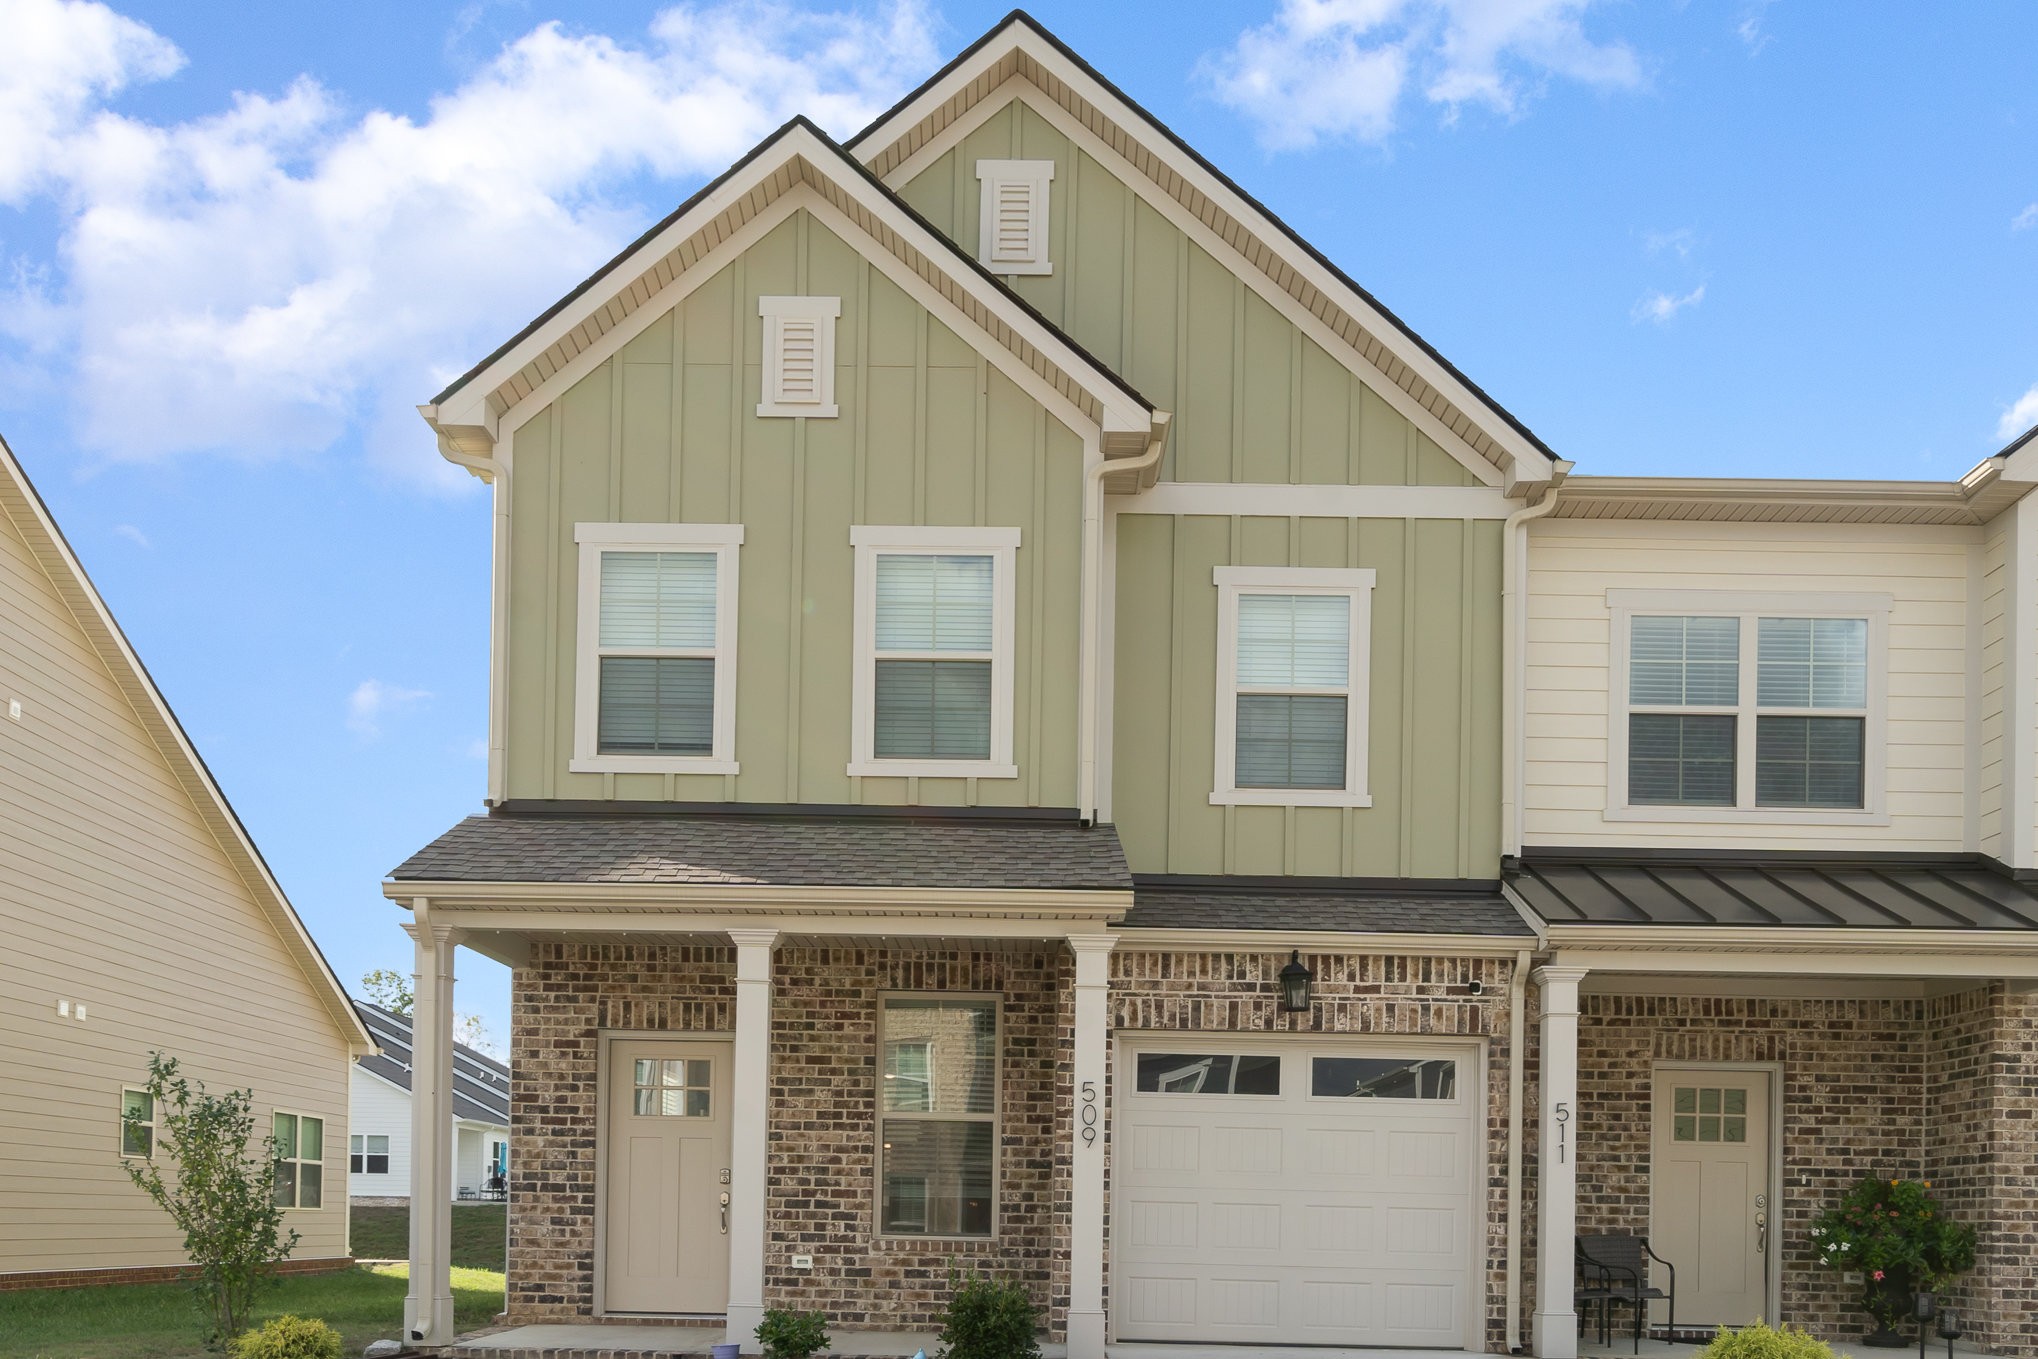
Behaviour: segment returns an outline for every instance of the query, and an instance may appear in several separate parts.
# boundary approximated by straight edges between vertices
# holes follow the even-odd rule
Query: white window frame
[[[157,1103],[150,1091],[139,1087],[122,1087],[119,1107],[120,1131],[118,1143],[121,1159],[153,1160],[153,1152],[156,1145],[159,1128],[157,1117],[158,1109]],[[126,1148],[126,1129],[130,1125],[126,1113],[126,1097],[131,1094],[142,1096],[149,1100],[150,1117],[145,1120],[134,1120],[135,1126],[147,1128],[149,1135],[149,1150],[145,1152],[129,1152]]]
[[[1002,1101],[1006,1035],[1002,994],[994,992],[960,991],[889,990],[879,992],[876,1024],[879,1054],[874,1135],[875,1183],[872,1224],[873,1235],[881,1239],[923,1241],[996,1241],[1002,1225]],[[986,1123],[991,1129],[991,1222],[988,1234],[953,1234],[884,1230],[884,1126],[887,1120],[951,1123]],[[883,1056],[888,1044],[888,1005],[895,1000],[931,1000],[988,1003],[992,1006],[994,1027],[992,1111],[988,1114],[939,1113],[933,1110],[932,1060],[929,1064],[929,1110],[888,1112],[883,1105]]]
[[[1013,754],[1014,660],[1016,621],[1016,553],[1022,538],[1017,527],[853,526],[849,532],[854,552],[854,596],[851,759],[846,770],[851,777],[926,777],[1017,778]],[[994,571],[991,670],[991,720],[989,757],[983,760],[879,759],[874,754],[876,646],[876,581],[878,557],[890,555],[967,555],[992,557]],[[929,659],[968,659],[969,653],[929,653]]]
[[[835,324],[841,309],[841,298],[833,296],[759,296],[762,339],[761,400],[755,411],[759,417],[789,417],[834,418],[840,414],[835,398]],[[816,401],[788,401],[782,396],[782,322],[787,318],[813,320],[816,331]]]
[[[1373,805],[1368,786],[1368,734],[1370,722],[1370,632],[1372,595],[1377,573],[1369,568],[1254,567],[1222,566],[1213,569],[1219,596],[1217,640],[1213,805],[1302,807],[1309,806],[1365,808]],[[1309,691],[1285,689],[1281,692],[1341,693],[1347,700],[1345,788],[1334,789],[1238,788],[1236,758],[1238,608],[1241,595],[1337,595],[1349,599],[1351,611],[1347,686],[1342,690]]]
[[[1862,593],[1609,589],[1606,596],[1611,618],[1609,653],[1607,797],[1604,818],[1611,821],[1831,825],[1889,825],[1886,789],[1889,626],[1893,597],[1886,593]],[[1736,717],[1735,806],[1629,805],[1628,797],[1631,631],[1636,616],[1731,617],[1739,620],[1738,702],[1732,708],[1701,706],[1678,710],[1695,714],[1730,713]],[[1860,809],[1759,806],[1755,802],[1757,716],[1767,715],[1860,716],[1864,721],[1863,805]],[[1867,621],[1866,710],[1761,709],[1756,703],[1759,668],[1759,620],[1763,618],[1857,619]]]
[[[1049,252],[1050,217],[1049,197],[1056,166],[1053,160],[981,159],[976,162],[976,173],[980,183],[980,224],[978,261],[994,275],[1051,275],[1053,270]],[[1021,182],[1031,187],[1029,236],[1034,247],[1033,254],[1024,260],[996,259],[995,209],[1000,185]]]
[[[275,1116],[295,1118],[297,1128],[296,1147],[301,1154],[303,1123],[307,1119],[321,1123],[321,1155],[317,1158],[309,1158],[302,1155],[275,1157],[271,1163],[271,1192],[273,1200],[273,1174],[276,1163],[290,1163],[298,1166],[315,1165],[321,1168],[321,1204],[308,1207],[301,1204],[301,1173],[293,1181],[293,1198],[300,1201],[287,1205],[278,1205],[281,1212],[321,1212],[330,1207],[330,1184],[324,1172],[327,1164],[323,1154],[326,1143],[325,1132],[331,1120],[323,1115],[315,1115],[284,1108],[276,1108],[272,1110],[271,1130],[273,1135]]]
[[[738,774],[741,769],[735,753],[735,716],[739,596],[738,573],[743,524],[644,524],[580,523],[575,525],[579,572],[574,711],[574,751],[568,770],[577,773],[649,773]],[[717,555],[714,715],[711,754],[705,755],[602,754],[599,750],[600,631],[601,556],[605,552],[711,552]],[[634,656],[701,655],[701,651],[618,648],[616,653]]]
[[[378,1154],[387,1162],[390,1158],[390,1136],[386,1134],[351,1133],[348,1153],[350,1174],[373,1175],[386,1175],[390,1173],[387,1164],[381,1172],[370,1169],[368,1164],[370,1156],[379,1155],[371,1150],[370,1140],[378,1138],[384,1142],[384,1152]],[[363,1164],[360,1170],[353,1169],[353,1160],[357,1155]],[[355,1152],[352,1145],[357,1142],[361,1144],[361,1151]]]

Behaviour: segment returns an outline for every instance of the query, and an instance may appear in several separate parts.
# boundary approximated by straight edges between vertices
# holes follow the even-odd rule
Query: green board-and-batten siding
[[[514,433],[506,675],[508,797],[1073,806],[1074,802],[1082,439],[817,219],[800,210],[771,230]],[[852,524],[1018,526],[1014,742],[1018,779],[850,779]],[[572,773],[578,557],[573,527],[580,522],[741,523],[736,757],[737,776]],[[761,418],[759,295],[828,294],[843,299],[836,348],[837,419]]]
[[[899,187],[900,196],[965,250],[976,251],[980,216],[978,159],[1054,160],[1056,168],[1049,199],[1050,275],[1007,278],[1017,292],[1175,420],[1160,475],[1174,481],[1314,484],[1477,485],[1478,479],[1221,263],[1032,108],[1015,99]]]
[[[1134,872],[1490,879],[1499,872],[1501,524],[1497,521],[1230,517],[1123,514],[1118,517],[1112,814]],[[1218,598],[1213,569],[1227,565],[1372,568],[1376,573],[1370,643],[1369,808],[1213,807]]]

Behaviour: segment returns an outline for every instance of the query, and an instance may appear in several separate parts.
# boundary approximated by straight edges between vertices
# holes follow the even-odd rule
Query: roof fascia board
[[[803,910],[785,910],[782,891],[777,906],[741,903],[670,905],[578,907],[555,900],[507,898],[501,892],[471,903],[433,897],[435,917],[461,931],[584,934],[724,934],[731,930],[774,929],[787,933],[865,938],[933,933],[946,937],[1048,939],[1073,934],[1101,934],[1121,918],[1130,900],[1112,908],[1080,912],[1035,909],[1028,911],[882,913],[816,903]]]
[[[1231,217],[1262,228],[1254,233],[1288,265],[1332,297],[1395,352],[1396,357],[1467,414],[1482,410],[1493,418],[1480,422],[1489,436],[1515,461],[1507,479],[1525,484],[1547,481],[1554,470],[1554,457],[1534,443],[1508,414],[1448,365],[1398,319],[1340,275],[1262,205],[1217,173],[1156,119],[1042,33],[1029,19],[1017,13],[952,63],[949,70],[845,144],[861,160],[890,145],[1017,48],[1096,107],[1119,112],[1113,120],[1129,132],[1143,124],[1155,133],[1147,148],[1205,197],[1224,206]],[[945,126],[931,141],[946,136]]]
[[[1536,944],[1532,935],[1474,935],[1439,933],[1304,930],[1282,929],[1220,929],[1116,927],[1111,932],[1119,939],[1119,951],[1157,950],[1175,952],[1215,951],[1276,953],[1299,948],[1320,952],[1345,954],[1362,952],[1370,955],[1476,957],[1510,957]]]
[[[1392,382],[1327,324],[1259,269],[1237,263],[1239,252],[1217,233],[1031,82],[1017,76],[1014,96],[1094,159],[1105,165],[1128,188],[1215,260],[1224,261],[1237,278],[1309,338],[1488,487],[1503,487],[1512,479],[1474,449],[1404,389]],[[915,158],[944,154],[975,126],[965,117],[950,124],[915,152]],[[893,171],[887,182],[901,185],[910,159]],[[992,111],[1003,105],[986,98],[975,107]]]
[[[404,905],[423,897],[434,906],[460,907],[465,903],[520,903],[596,911],[715,911],[781,908],[789,914],[855,912],[861,917],[897,919],[1007,916],[1053,912],[1083,918],[1122,911],[1132,904],[1132,889],[1009,889],[972,887],[914,888],[849,885],[714,883],[567,883],[403,880],[383,883],[383,895]]]
[[[15,495],[0,498],[0,514],[8,514],[130,706],[223,853],[316,992],[353,1056],[373,1051],[376,1046],[348,996],[147,669],[125,635],[12,450],[0,438],[0,469]],[[25,526],[6,501],[16,499],[29,520]]]

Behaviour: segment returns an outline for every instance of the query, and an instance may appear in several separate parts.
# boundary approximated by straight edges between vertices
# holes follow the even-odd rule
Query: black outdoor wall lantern
[[[1310,969],[1299,962],[1299,950],[1291,950],[1291,961],[1282,968],[1278,976],[1281,994],[1281,1009],[1292,1012],[1307,1011],[1310,1007],[1314,976]]]

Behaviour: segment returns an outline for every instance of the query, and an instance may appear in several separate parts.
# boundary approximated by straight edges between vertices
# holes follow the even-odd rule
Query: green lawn
[[[9,1359],[201,1359],[209,1354],[201,1342],[203,1324],[189,1284],[158,1284],[0,1292],[0,1336]],[[287,1277],[262,1295],[257,1320],[290,1312],[323,1319],[343,1333],[346,1354],[357,1355],[371,1340],[399,1337],[408,1269],[400,1264],[376,1269],[354,1268],[331,1274]],[[455,1268],[452,1279],[458,1328],[463,1332],[489,1324],[504,1305],[504,1275],[498,1270]]]
[[[452,1262],[455,1267],[503,1271],[506,1257],[506,1206],[501,1203],[452,1205]],[[353,1256],[362,1259],[402,1259],[408,1256],[409,1207],[353,1207],[350,1214],[350,1245]]]

